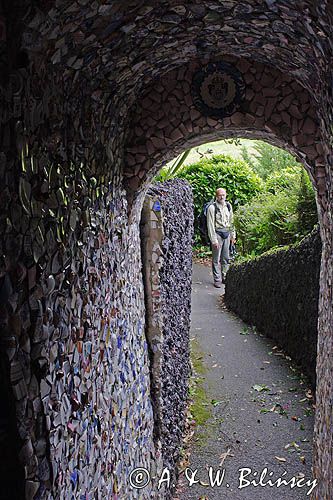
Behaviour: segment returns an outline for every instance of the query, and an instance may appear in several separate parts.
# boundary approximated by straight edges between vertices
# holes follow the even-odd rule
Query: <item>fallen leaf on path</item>
[[[222,403],[222,401],[217,401],[219,400],[212,399],[211,402],[211,404],[215,407]]]
[[[260,413],[264,413],[264,414],[268,413],[272,411],[271,409],[263,408],[261,410],[260,408]]]
[[[280,462],[286,462],[287,460],[285,458],[276,456],[274,457]]]
[[[256,384],[251,387],[258,392],[269,391],[270,391],[270,387],[269,389],[265,384]]]
[[[294,441],[290,443],[288,443],[285,447],[286,451],[287,450],[291,448],[293,448],[297,451],[301,450],[300,449],[300,446]]]
[[[224,463],[224,462],[228,456],[229,456],[233,457],[234,455],[230,453],[231,451],[231,450],[229,447],[228,450],[220,455],[219,459],[221,460],[220,465],[219,463],[219,467],[222,467]]]
[[[284,416],[288,417],[288,414],[286,410],[288,407],[287,405],[283,406],[280,403],[276,403],[274,409],[274,411],[280,414],[280,415],[284,415]]]

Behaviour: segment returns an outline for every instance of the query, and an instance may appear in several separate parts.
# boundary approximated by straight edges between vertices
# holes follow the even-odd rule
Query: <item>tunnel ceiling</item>
[[[1,200],[2,253],[7,257],[0,262],[2,271],[10,275],[10,312],[13,316],[13,332],[22,331],[19,364],[13,379],[21,381],[19,365],[30,367],[40,352],[41,369],[49,363],[52,380],[58,375],[55,360],[59,344],[58,324],[79,324],[85,313],[94,321],[94,329],[87,328],[87,339],[92,342],[95,359],[103,357],[97,332],[102,309],[113,325],[121,314],[125,317],[138,367],[145,371],[142,395],[149,384],[147,365],[143,365],[142,320],[144,316],[138,234],[139,203],[127,214],[130,203],[152,171],[154,161],[198,138],[202,132],[218,137],[227,130],[262,133],[285,143],[289,140],[306,161],[318,188],[323,251],[318,352],[318,378],[315,470],[323,485],[321,498],[331,498],[330,404],[332,298],[333,116],[332,82],[333,54],[332,22],[333,0],[195,0],[145,0],[139,1],[113,0],[2,0],[0,7],[0,113],[1,133],[0,174],[4,180]],[[16,384],[18,404],[17,419],[25,444],[20,453],[27,468],[29,492],[38,490],[40,479],[42,495],[51,486],[46,456],[50,448],[51,461],[56,455],[55,487],[65,495],[76,478],[61,475],[68,463],[82,465],[74,441],[58,439],[51,417],[60,412],[49,404],[50,386],[42,371],[39,376],[43,382],[40,401],[37,383],[26,393],[26,385]],[[185,74],[187,67],[200,68],[217,59],[232,60],[241,72],[244,62],[251,67],[242,72],[247,85],[245,98],[235,113],[221,120],[201,116],[192,104]],[[134,463],[136,449],[124,436],[111,447],[102,437],[103,450],[84,473],[88,484],[94,473],[106,466],[108,486],[110,478],[125,480],[125,471],[111,470],[115,455]],[[139,419],[146,454],[151,453],[150,431],[151,419],[150,406],[143,406],[132,416]],[[116,394],[120,406],[122,392],[114,388],[115,377],[112,371],[101,371],[95,379],[108,399]],[[120,413],[101,402],[100,411],[102,427],[110,437]],[[64,413],[60,420],[66,422],[69,405],[71,385],[63,391],[61,381],[58,402]],[[74,340],[63,326],[65,351],[69,353],[74,341],[81,342],[84,328],[73,328]],[[156,106],[145,101],[145,94],[160,87],[162,97]],[[28,336],[42,350],[25,355]],[[125,403],[136,409],[131,399],[141,392],[133,388]],[[56,332],[44,333],[42,320],[55,326]],[[168,86],[179,86],[176,105]],[[71,374],[78,361],[68,353]],[[126,350],[119,344],[117,348],[123,355],[117,366],[124,362]],[[76,297],[74,301],[62,302],[62,285],[66,297]],[[124,322],[115,326],[115,332],[123,334]],[[89,301],[87,313],[81,312],[87,296]],[[88,404],[85,410],[87,419],[93,418]],[[95,474],[104,491],[102,474]],[[266,82],[274,72],[273,85]],[[29,397],[29,405],[27,415],[23,414]],[[166,76],[177,73],[172,82]],[[45,469],[36,470],[44,462]]]
[[[131,1],[125,2],[80,0],[76,2],[61,1],[41,3],[41,10],[37,10],[34,16],[28,13],[24,22],[28,25],[23,36],[23,44],[35,60],[37,68],[41,71],[52,61],[53,67],[66,75],[66,71],[77,74],[87,73],[93,86],[113,95],[128,95],[128,105],[152,79],[194,58],[202,58],[225,54],[249,58],[259,62],[271,65],[291,75],[316,96],[328,82],[329,56],[332,52],[332,41],[330,37],[329,7],[327,1],[300,1],[296,2],[268,0],[264,1],[193,1],[189,2],[171,1]]]

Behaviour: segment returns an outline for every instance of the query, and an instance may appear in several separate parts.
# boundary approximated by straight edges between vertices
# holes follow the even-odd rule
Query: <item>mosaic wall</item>
[[[144,333],[144,310],[138,225],[143,197],[139,192],[160,164],[181,149],[225,134],[264,138],[285,147],[303,159],[317,187],[323,247],[317,371],[317,403],[315,471],[321,481],[316,493],[318,498],[332,498],[332,448],[328,447],[332,429],[332,337],[333,305],[332,222],[333,218],[332,145],[333,100],[332,91],[332,4],[327,0],[292,2],[285,0],[171,1],[131,0],[127,2],[54,0],[36,3],[29,0],[14,0],[0,4],[0,171],[1,177],[0,210],[1,348],[9,358],[2,367],[7,383],[8,416],[14,406],[18,425],[5,432],[18,434],[12,460],[20,459],[25,468],[27,498],[79,496],[78,490],[110,498],[127,498],[127,470],[135,465],[155,463],[146,347]],[[193,79],[205,88],[193,95],[191,75],[221,61],[236,67],[224,76],[199,75]],[[218,104],[227,114],[202,115]],[[195,106],[202,98],[206,107]],[[122,188],[125,173],[127,194]],[[136,405],[138,393],[143,401]],[[225,99],[218,89],[224,88]]]
[[[53,165],[38,165],[30,156],[24,156],[24,166],[17,176],[19,196],[15,199],[10,193],[14,179],[8,177],[8,194],[4,208],[11,217],[4,244],[8,254],[2,268],[7,304],[2,310],[3,340],[11,363],[10,374],[16,406],[18,433],[24,443],[18,455],[25,468],[27,498],[48,498],[47,491],[51,489],[75,496],[96,494],[112,498],[128,490],[128,476],[134,464],[150,466],[154,451],[151,434],[152,410],[149,397],[149,377],[147,347],[144,331],[144,308],[140,275],[140,255],[133,250],[140,245],[136,231],[128,232],[125,200],[112,193],[112,185],[99,186],[105,193],[95,196],[96,179],[80,173],[79,169],[63,171]]]
[[[127,202],[121,183],[121,133],[103,148],[100,141],[100,134],[91,118],[97,104],[86,97],[84,91],[75,95],[66,114],[62,83],[43,89],[22,69],[22,84],[16,101],[12,86],[18,82],[12,77],[1,95],[6,98],[2,112],[0,172],[2,184],[0,200],[1,252],[1,317],[1,348],[11,363],[3,369],[12,390],[7,399],[16,416],[16,429],[10,429],[10,411],[5,416],[6,439],[17,432],[12,460],[13,469],[19,459],[24,470],[14,477],[20,478],[26,498],[44,499],[53,498],[148,498],[155,497],[148,484],[143,495],[138,489],[130,489],[129,476],[134,467],[152,467],[155,463],[155,450],[152,433],[153,414],[150,398],[150,378],[145,326],[139,231],[138,225],[128,223]],[[60,116],[69,126],[63,130]],[[93,149],[87,145],[96,136]],[[32,85],[37,93],[29,94]],[[74,111],[77,118],[71,120]]]
[[[325,174],[323,153],[317,116],[310,96],[307,91],[289,77],[269,67],[225,56],[224,62],[203,65],[198,61],[194,61],[188,66],[168,73],[159,81],[154,82],[153,86],[141,100],[137,102],[133,119],[132,135],[128,141],[125,175],[129,194],[133,199],[135,190],[149,180],[162,164],[183,150],[217,138],[238,136],[265,139],[274,144],[287,149],[306,164],[320,194],[325,193]],[[209,94],[209,88],[215,86],[225,99],[215,103],[212,98],[214,89]],[[222,79],[225,74],[229,77],[229,82]],[[220,76],[221,81],[213,82]]]
[[[189,343],[192,271],[193,210],[193,200],[190,186],[183,180],[174,180],[152,186],[149,192],[158,195],[163,212],[163,225],[164,235],[161,245],[163,259],[160,271],[161,312],[163,324],[163,359],[161,367],[161,376],[163,383],[161,390],[161,418],[162,422],[161,435],[163,465],[173,471],[179,457],[181,440],[184,429],[188,394],[188,381],[190,369],[189,360]]]
[[[144,266],[147,319],[147,334],[151,363],[151,382],[155,424],[154,429],[154,439],[161,453],[162,466],[171,472],[170,485],[164,496],[169,499],[176,476],[176,465],[178,461],[185,422],[188,397],[188,380],[190,371],[189,352],[192,264],[193,212],[193,202],[191,188],[185,181],[176,179],[162,183],[153,184],[149,190],[145,200],[141,224],[141,230],[143,246],[143,262]]]

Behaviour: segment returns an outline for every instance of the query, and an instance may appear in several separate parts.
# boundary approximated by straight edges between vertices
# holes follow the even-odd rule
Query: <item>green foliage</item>
[[[267,193],[263,193],[253,201],[239,208],[235,216],[235,223],[237,234],[238,243],[243,254],[258,255],[273,247],[281,245],[285,245],[293,242],[295,237],[295,228],[297,219],[295,211],[296,200],[287,191],[283,191],[277,194]]]
[[[315,197],[311,182],[305,170],[295,158],[287,152],[261,141],[254,141],[254,149],[257,154],[253,155],[243,146],[242,151],[243,161],[224,155],[204,157],[196,163],[184,166],[185,161],[190,151],[186,151],[175,160],[172,165],[161,170],[156,180],[165,180],[175,177],[185,178],[192,186],[194,199],[196,252],[203,258],[209,251],[209,247],[202,247],[197,225],[198,217],[205,202],[214,198],[217,187],[225,187],[228,193],[228,200],[232,203],[235,213],[235,223],[237,232],[238,248],[237,260],[262,254],[270,249],[292,244],[299,241],[312,230],[317,221],[317,213]]]
[[[209,246],[198,243],[199,244],[195,244],[193,248],[193,255],[195,258],[199,258],[203,259],[210,258],[212,254],[212,252]]]
[[[178,156],[170,167],[163,167],[159,173],[155,177],[154,181],[157,182],[162,182],[176,177],[183,167],[185,161],[189,154],[191,150],[192,149],[188,149]]]
[[[247,202],[263,189],[263,185],[260,179],[251,169],[247,164],[240,160],[233,159],[232,157],[224,155],[217,155],[210,158],[205,158],[194,164],[184,167],[177,177],[185,179],[191,184],[193,191],[194,201],[195,221],[201,211],[203,204],[215,197],[215,192],[218,187],[224,187],[227,191],[229,201],[233,204],[234,208]]]
[[[297,215],[298,227],[298,231],[299,235],[303,237],[309,233],[318,222],[317,206],[316,205],[315,194],[309,177],[304,169],[302,167],[300,183],[299,186],[297,203],[296,207]]]
[[[265,191],[248,203],[238,209],[235,218],[235,224],[238,236],[238,241],[242,254],[259,255],[272,248],[279,246],[289,245],[298,241],[311,231],[313,227],[317,222],[317,216],[314,192],[309,178],[303,167],[294,166],[278,171],[273,171],[265,183]]]
[[[300,181],[301,173],[303,170],[303,168],[299,166],[290,166],[292,167],[287,167],[281,170],[277,170],[272,172],[267,178],[265,184],[265,190],[270,193],[275,194],[279,193],[282,190],[293,190],[294,187],[299,185]]]
[[[255,170],[255,162],[253,161],[253,157],[249,154],[248,149],[244,146],[242,146],[241,151],[241,155],[244,161],[254,170]]]
[[[259,153],[254,155],[256,160],[252,160],[245,147],[242,149],[242,157],[255,171],[263,180],[266,180],[273,172],[297,165],[299,165],[298,161],[286,151],[262,141],[255,141],[254,149]]]

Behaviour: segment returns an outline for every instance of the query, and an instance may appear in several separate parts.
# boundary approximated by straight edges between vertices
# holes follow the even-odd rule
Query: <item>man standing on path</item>
[[[231,204],[226,201],[227,191],[223,188],[218,188],[216,191],[216,197],[214,202],[209,207],[207,213],[207,221],[208,235],[212,245],[212,268],[215,287],[220,288],[222,283],[225,283],[225,278],[229,265],[229,249],[230,245],[235,243],[236,237],[233,222],[233,212]]]

